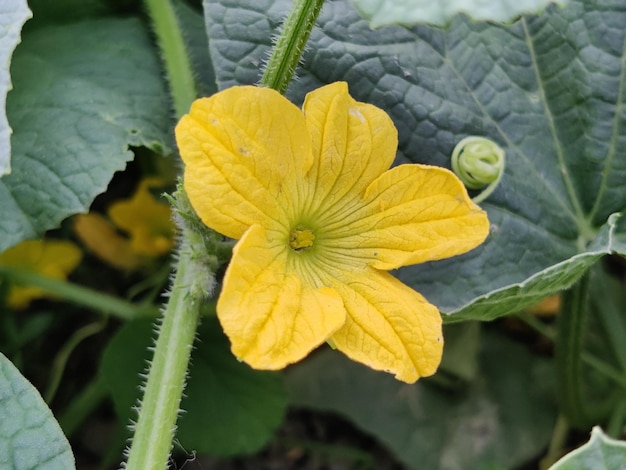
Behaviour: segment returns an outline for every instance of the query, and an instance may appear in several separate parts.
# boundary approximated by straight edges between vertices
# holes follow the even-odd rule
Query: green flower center
[[[296,251],[299,251],[313,246],[315,238],[315,236],[311,230],[307,228],[296,228],[290,232],[289,237],[289,244],[292,249]]]

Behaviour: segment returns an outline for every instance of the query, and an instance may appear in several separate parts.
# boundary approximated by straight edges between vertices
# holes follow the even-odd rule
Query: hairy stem
[[[295,0],[292,10],[286,19],[281,33],[278,39],[268,62],[264,73],[260,81],[260,85],[272,88],[284,94],[288,85],[292,79],[312,29],[321,10],[324,0]]]
[[[193,265],[193,258],[188,239],[195,234],[185,233],[180,251],[176,273],[170,298],[165,309],[148,376],[141,407],[126,467],[127,470],[158,470],[167,468],[167,465],[186,376],[186,372],[199,319],[202,298],[191,294],[190,286],[194,285],[196,270]]]

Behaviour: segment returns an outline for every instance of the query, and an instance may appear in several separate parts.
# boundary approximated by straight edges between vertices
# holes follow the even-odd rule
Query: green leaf
[[[53,25],[37,28],[25,35],[13,58],[12,76],[15,87],[7,99],[7,113],[14,132],[12,140],[13,156],[13,172],[0,180],[0,251],[29,238],[39,237],[46,230],[57,227],[62,219],[79,212],[86,212],[94,198],[105,190],[114,173],[122,168],[134,157],[128,146],[144,146],[163,153],[171,153],[170,136],[171,120],[169,99],[163,82],[157,57],[144,26],[138,19],[109,18],[85,20],[63,25]]]
[[[594,427],[591,434],[591,439],[584,445],[568,454],[550,467],[550,470],[612,470],[626,468],[626,442],[613,439],[606,436],[599,427]]]
[[[32,15],[25,0],[9,0],[0,5],[0,107],[3,111],[0,114],[0,176],[10,172],[10,167],[11,147],[10,142],[11,130],[4,111],[6,99],[6,95],[12,87],[10,75],[10,66],[12,53],[17,45],[20,41],[20,32],[23,25]]]
[[[279,373],[256,371],[237,361],[230,351],[228,343],[215,318],[206,318],[198,333],[199,340],[192,354],[192,363],[189,373],[189,379],[181,406],[184,411],[179,418],[177,439],[187,451],[197,451],[217,455],[233,455],[254,452],[266,444],[282,421],[287,403],[282,377]],[[127,423],[137,418],[132,408],[139,402],[139,374],[145,371],[150,355],[148,349],[153,341],[153,325],[147,320],[128,322],[107,346],[101,366],[101,373],[112,395],[119,420]]]
[[[369,22],[373,28],[395,24],[410,25],[418,23],[426,23],[441,26],[448,24],[455,15],[463,13],[476,20],[487,20],[499,22],[508,22],[523,14],[536,13],[544,9],[549,3],[565,4],[567,0],[524,0],[512,2],[508,1],[460,0],[437,1],[423,0],[351,0],[354,5]]]
[[[234,455],[255,452],[264,446],[273,436],[274,432],[282,422],[287,404],[287,397],[283,382],[282,374],[275,372],[258,371],[237,360],[230,351],[230,346],[215,317],[205,318],[199,332],[200,341],[194,351],[189,381],[181,407],[188,411],[180,416],[178,437],[184,447],[219,455]]]
[[[294,405],[343,414],[363,429],[376,437],[411,469],[461,469],[518,468],[539,453],[549,441],[557,412],[552,398],[554,382],[553,371],[547,360],[534,357],[521,345],[486,331],[483,333],[478,376],[465,386],[450,390],[437,386],[433,379],[422,380],[413,385],[404,384],[351,361],[335,351],[321,351],[288,371],[286,376],[289,394]]]
[[[526,16],[507,26],[476,22],[457,15],[447,31],[426,26],[388,27],[373,31],[346,0],[325,3],[304,55],[298,79],[291,84],[286,95],[299,104],[310,89],[335,81],[346,80],[355,99],[375,104],[388,112],[399,130],[398,162],[421,162],[450,168],[450,157],[457,142],[470,135],[486,136],[507,151],[506,171],[496,191],[483,203],[491,222],[491,232],[485,244],[463,256],[401,269],[396,275],[424,295],[453,319],[490,319],[525,308],[544,297],[570,286],[598,259],[613,250],[624,254],[626,227],[620,215],[626,209],[626,167],[623,156],[626,151],[625,71],[626,2],[607,3],[599,1],[570,1],[565,8],[550,6],[542,16]],[[272,36],[291,3],[285,0],[244,1],[205,0],[210,47],[220,89],[242,83],[255,83],[259,77],[259,66],[270,50]],[[231,18],[237,18],[237,27],[227,27]]]
[[[6,469],[69,470],[75,468],[74,459],[68,442],[51,412],[35,388],[28,382],[5,356],[0,353],[0,468]]]
[[[54,24],[70,24],[81,20],[97,18],[103,16],[112,15],[116,13],[114,5],[125,0],[55,0],[53,3],[48,0],[28,0],[28,4],[33,12],[33,17],[26,25],[24,29],[30,31],[30,30]]]

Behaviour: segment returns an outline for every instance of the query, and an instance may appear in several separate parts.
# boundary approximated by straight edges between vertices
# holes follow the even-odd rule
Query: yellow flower
[[[150,188],[157,188],[163,185],[163,181],[157,178],[145,178],[140,184],[131,198],[112,204],[108,211],[108,215],[116,226],[129,234],[130,238],[131,248],[135,253],[146,256],[160,256],[169,252],[173,248],[175,227],[171,217],[170,206],[166,203],[157,201],[150,192]]]
[[[397,146],[397,132],[390,118],[380,109],[351,99],[346,83],[333,83],[307,95],[302,111],[274,90],[255,87],[235,87],[195,102],[176,128],[176,137],[185,165],[185,189],[196,212],[206,225],[237,240],[217,306],[217,314],[237,357],[258,369],[279,369],[304,357],[325,340],[354,360],[388,372],[409,383],[435,372],[440,360],[443,346],[440,314],[433,305],[385,271],[406,265],[448,257],[471,250],[483,241],[489,231],[486,214],[470,200],[461,182],[449,170],[423,165],[401,165],[391,169]]]
[[[0,254],[0,266],[14,267],[29,270],[50,278],[64,280],[78,265],[82,258],[82,251],[71,242],[62,240],[29,240],[21,243]],[[17,309],[26,308],[32,300],[45,297],[50,297],[51,295],[37,287],[15,285],[10,288],[7,299],[7,304],[11,307]]]
[[[100,259],[110,265],[118,269],[126,271],[130,271],[140,268],[145,261],[145,258],[140,256],[133,250],[129,239],[117,233],[116,228],[110,221],[98,213],[93,212],[86,214],[79,214],[73,217],[73,226],[75,234],[86,247]]]

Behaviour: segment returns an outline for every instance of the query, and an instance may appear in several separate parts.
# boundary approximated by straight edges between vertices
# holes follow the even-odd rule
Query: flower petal
[[[328,287],[316,288],[308,285],[286,269],[286,248],[278,242],[269,239],[267,231],[255,224],[245,234],[235,247],[232,260],[227,270],[222,291],[217,306],[217,313],[225,332],[230,339],[233,353],[239,358],[255,368],[264,369],[280,369],[303,358],[313,349],[325,341],[344,323],[346,314],[341,299],[336,291]]]
[[[251,225],[258,224],[268,227],[272,220],[284,219],[284,214],[296,207],[295,200],[299,194],[296,189],[283,190],[285,181],[300,185],[312,159],[310,140],[301,111],[276,91],[266,88],[246,86],[231,88],[193,103],[189,114],[183,117],[176,128],[176,138],[181,155],[186,165],[184,178],[186,191],[193,207],[205,224],[223,234],[238,239]]]
[[[330,228],[338,238],[329,242],[335,250],[350,250],[352,256],[361,259],[367,259],[374,268],[387,270],[402,266],[446,258],[469,251],[484,241],[489,231],[489,223],[486,212],[472,202],[459,179],[451,172],[440,167],[412,164],[397,166],[386,172],[370,184],[365,193],[364,208],[346,217],[344,227]]]
[[[106,218],[95,212],[85,214],[78,214],[73,218],[75,234],[85,246],[101,260],[114,267],[121,270],[131,271],[139,268],[142,264],[142,258],[132,249],[130,240],[118,234],[114,225]]]
[[[14,267],[29,270],[44,276],[55,279],[64,280],[76,268],[82,259],[82,252],[74,243],[64,240],[27,240],[11,248],[0,254],[0,265]],[[53,297],[53,295],[37,287],[16,285],[11,287],[7,300],[7,304],[12,307],[18,309],[26,308],[32,300],[44,297]]]
[[[441,319],[438,310],[420,295],[386,272],[377,271],[370,268],[366,273],[339,280],[334,287],[342,297],[347,312],[346,323],[331,338],[338,349],[354,360],[365,364],[372,368],[393,373],[397,379],[410,383],[414,382],[420,377],[431,375],[436,371],[441,359],[443,345]]]
[[[160,201],[154,198],[149,190],[165,186],[165,182],[157,178],[151,177],[145,179],[140,182],[132,197],[114,202],[108,209],[108,215],[116,226],[129,234],[132,249],[139,255],[155,257],[166,254],[172,249],[174,244],[175,226],[171,216],[171,207],[164,201]]]
[[[390,167],[395,157],[397,146],[397,132],[389,116],[382,110],[372,105],[355,101],[348,93],[348,85],[344,82],[338,82],[320,88],[308,94],[305,100],[303,108],[313,147],[314,163],[307,175],[311,185],[315,188],[315,197],[312,201],[311,216],[328,217],[336,213],[331,209],[343,207],[346,203],[352,203],[373,180]]]

